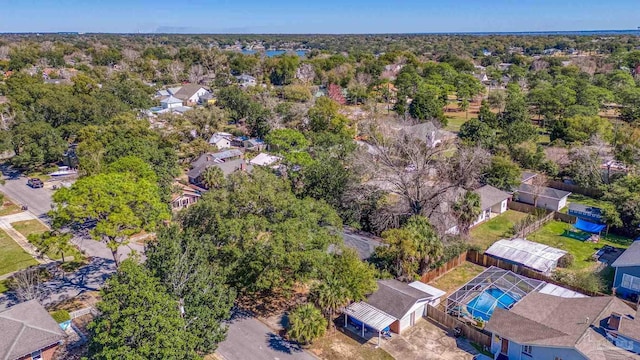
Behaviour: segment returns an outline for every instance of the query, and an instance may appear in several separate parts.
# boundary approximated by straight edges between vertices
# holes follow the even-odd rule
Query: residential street
[[[264,324],[248,314],[241,312],[236,312],[230,321],[228,335],[226,340],[220,344],[216,353],[226,360],[243,360],[247,359],[258,360],[315,360],[316,358],[298,346],[287,341],[275,333]]]
[[[4,166],[2,170],[4,176],[5,184],[0,184],[0,192],[4,193],[11,199],[16,202],[18,206],[23,205],[27,205],[30,212],[44,221],[46,217],[46,213],[51,210],[52,199],[51,198],[53,191],[46,186],[42,188],[35,189],[26,185],[28,179],[18,173],[10,171]]]

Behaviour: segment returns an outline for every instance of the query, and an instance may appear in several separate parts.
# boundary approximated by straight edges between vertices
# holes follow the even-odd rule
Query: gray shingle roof
[[[497,204],[499,204],[506,199],[510,198],[511,195],[490,185],[486,185],[474,191],[480,196],[481,204],[481,209],[486,209],[492,207]]]
[[[398,319],[403,318],[406,314],[417,301],[423,299],[433,298],[433,294],[429,294],[396,280],[378,280],[378,290],[367,298],[366,302],[378,309]]]
[[[572,193],[565,191],[561,190],[547,187],[543,187],[539,195],[543,197],[559,200],[570,195]],[[531,194],[535,193],[536,189],[532,186],[528,184],[521,184],[518,189],[518,192]]]
[[[636,240],[628,249],[623,252],[623,254],[618,257],[611,266],[614,267],[623,267],[640,266],[640,240]]]
[[[192,96],[196,94],[196,92],[203,88],[202,86],[195,84],[187,84],[183,86],[173,95],[177,98],[185,101],[192,97]]]
[[[485,329],[520,344],[553,347],[561,347],[574,348],[584,354],[590,359],[603,360],[612,359],[611,354],[618,356],[624,355],[629,359],[640,359],[640,356],[625,351],[617,348],[604,337],[600,331],[601,324],[614,312],[625,315],[635,313],[632,309],[617,298],[609,297],[564,298],[533,292],[520,301],[510,310],[496,308]]]
[[[35,300],[31,300],[11,307],[0,313],[0,353],[0,359],[5,360],[13,360],[42,349],[57,343],[64,339],[66,335],[60,328],[56,322],[40,304]]]

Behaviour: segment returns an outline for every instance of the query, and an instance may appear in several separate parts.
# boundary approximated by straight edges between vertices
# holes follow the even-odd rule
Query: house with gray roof
[[[473,191],[480,196],[480,207],[482,211],[478,218],[473,225],[474,226],[488,220],[505,212],[508,210],[508,202],[511,198],[511,194],[508,193],[489,185],[485,185]]]
[[[367,328],[380,332],[389,330],[399,334],[419,321],[426,315],[426,305],[436,306],[445,292],[420,282],[414,282],[409,284],[393,280],[378,280],[378,290],[367,297],[366,301],[354,303],[345,308],[344,312],[346,319],[345,324],[351,323],[362,327],[363,336]]]
[[[58,324],[49,314],[42,305],[35,300],[31,300],[11,307],[4,311],[0,312],[0,359],[3,360],[41,359],[50,360],[58,347],[62,343],[66,336]]]
[[[517,190],[517,201],[553,211],[559,211],[567,205],[568,196],[572,193],[570,192],[543,186],[536,186],[526,183],[522,183]]]
[[[564,298],[537,292],[532,292],[510,309],[496,308],[484,329],[493,334],[492,339],[491,352],[496,354],[495,359],[545,359],[580,360],[587,359],[600,360],[629,359],[638,360],[640,348],[632,341],[620,339],[620,333],[636,336],[633,332],[638,327],[638,313],[619,299],[611,297]]]
[[[201,155],[197,160],[193,162],[191,168],[187,173],[188,178],[190,183],[199,186],[204,186],[202,176],[207,168],[214,166],[220,168],[225,176],[227,176],[236,171],[251,171],[252,165],[246,163],[243,158],[243,152],[237,149],[231,149],[215,153],[209,153]]]
[[[616,293],[623,296],[637,299],[640,294],[640,237],[614,261],[611,266],[615,269],[615,274],[613,287],[616,289]]]

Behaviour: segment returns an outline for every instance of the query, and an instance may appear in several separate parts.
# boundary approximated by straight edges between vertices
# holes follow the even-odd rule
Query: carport
[[[380,345],[382,332],[390,327],[397,319],[367,303],[363,302],[358,302],[350,305],[343,310],[345,317],[344,326],[347,327],[349,317],[361,326],[361,336],[365,338],[365,326],[378,332],[378,346]]]

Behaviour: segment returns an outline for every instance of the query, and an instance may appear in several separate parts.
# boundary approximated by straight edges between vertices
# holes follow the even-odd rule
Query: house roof
[[[371,257],[375,251],[376,248],[383,245],[381,239],[376,238],[372,235],[364,234],[360,232],[357,232],[347,227],[345,227],[342,234],[345,246],[354,249],[359,254],[360,259],[365,260]]]
[[[510,194],[489,185],[486,185],[474,191],[480,196],[481,204],[481,209],[486,209],[492,207],[497,204],[499,204],[503,201],[511,197]]]
[[[621,317],[620,322],[618,329],[618,333],[624,336],[635,340],[640,342],[640,319],[637,315],[634,319],[627,317]]]
[[[613,262],[612,267],[625,267],[640,266],[640,240],[637,240],[627,249]]]
[[[485,329],[491,332],[523,345],[527,345],[574,348],[590,359],[602,360],[613,359],[613,355],[623,355],[630,359],[640,359],[640,356],[629,353],[616,347],[606,339],[601,328],[611,314],[615,312],[622,314],[632,314],[633,310],[616,297],[563,298],[545,294],[534,292],[528,295],[509,310],[496,308]]]
[[[434,297],[434,295],[422,291],[396,280],[378,280],[378,290],[367,298],[366,303],[367,303],[397,319],[402,319],[417,301]]]
[[[537,173],[524,171],[521,174],[521,182],[525,182],[537,176]]]
[[[544,197],[559,200],[569,196],[571,192],[561,190],[548,187],[542,187],[542,188],[539,194],[540,197]],[[537,191],[533,186],[523,183],[518,187],[518,192],[522,193],[533,194]]]
[[[275,163],[281,160],[281,158],[277,156],[272,155],[265,153],[260,153],[260,154],[251,160],[250,159],[250,164],[254,165],[263,166],[267,166]]]
[[[384,330],[397,320],[390,315],[365,302],[356,302],[358,303],[353,303],[344,309],[344,313],[360,321],[370,327],[378,331]]]
[[[435,140],[440,140],[447,139],[455,137],[455,135],[449,131],[443,130],[437,127],[432,121],[427,122],[410,126],[402,126],[401,131],[407,136],[419,139],[424,141],[431,140],[433,134],[435,136]]]
[[[230,139],[229,139],[231,135],[227,136],[220,133],[216,133],[212,135],[209,141],[210,144],[216,144],[221,141],[223,140],[230,141]]]
[[[31,300],[11,307],[0,313],[0,351],[0,359],[5,360],[13,360],[55,344],[65,338],[65,334],[56,322],[40,304],[35,300]]]
[[[558,260],[567,254],[567,251],[562,250],[538,243],[529,241],[525,239],[504,240],[504,239],[496,242],[485,251],[486,254],[520,264],[538,271],[545,273],[550,271],[555,268]]]
[[[171,104],[175,104],[178,103],[182,104],[183,101],[173,96],[170,96],[161,100],[161,103]]]
[[[205,88],[197,84],[187,84],[183,86],[176,92],[172,95],[179,99],[185,100],[189,99],[195,95],[200,89],[204,89]]]

